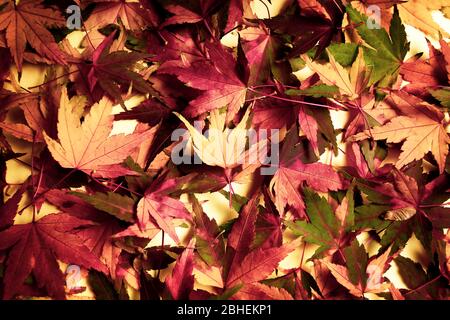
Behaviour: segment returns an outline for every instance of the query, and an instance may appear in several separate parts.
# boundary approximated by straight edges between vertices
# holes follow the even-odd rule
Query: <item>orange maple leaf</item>
[[[54,140],[44,133],[44,137],[50,151],[55,160],[59,162],[62,167],[69,168],[75,168],[90,173],[97,170],[101,171],[107,166],[119,164],[137,147],[144,141],[148,139],[152,139],[156,131],[156,127],[146,131],[129,135],[122,134],[109,136],[112,130],[113,124],[112,106],[108,99],[104,98],[98,103],[92,106],[89,113],[81,124],[80,119],[84,110],[84,98],[76,97],[69,100],[65,88],[62,93],[60,107],[58,117],[58,134],[59,142]]]

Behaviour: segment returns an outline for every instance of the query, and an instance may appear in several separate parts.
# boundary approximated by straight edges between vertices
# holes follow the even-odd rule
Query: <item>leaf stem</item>
[[[407,295],[420,290],[434,282],[439,279],[442,275],[440,274],[431,280],[425,283],[414,289],[413,289],[403,295]]]
[[[206,20],[207,19],[202,20],[204,21],[204,24],[205,26],[212,38],[216,38],[215,37],[211,28],[209,24]]]
[[[162,251],[164,247],[165,233],[162,229],[162,236],[161,245],[161,249]],[[158,269],[157,273],[157,277],[159,280],[160,274],[160,270],[162,269]]]
[[[42,84],[33,86],[28,88],[29,89],[33,89],[38,88],[51,83],[58,80],[62,78],[78,72],[79,72],[79,70],[75,70],[75,71],[70,72],[62,75],[50,80],[43,83]]]
[[[107,181],[108,184],[110,184],[116,188],[112,188],[108,186],[105,186],[102,181],[98,180],[98,179],[91,175],[89,175],[94,181],[104,186],[113,192],[116,192],[117,189],[121,189],[129,192],[138,196],[143,197],[144,195],[138,192],[132,190],[123,186],[121,185],[123,184],[118,184],[111,181]]]
[[[265,2],[264,0],[259,0],[259,2],[263,4],[265,7],[267,11],[267,15],[268,15],[267,19],[271,19],[271,17],[270,10],[268,6]]]
[[[314,106],[325,108],[332,110],[340,110],[340,109],[332,107],[322,104],[313,103],[304,101],[295,100],[281,97],[277,96],[268,95],[262,92],[255,90],[251,87],[246,88],[250,91],[260,95],[264,97],[271,98],[283,101],[300,104]]]

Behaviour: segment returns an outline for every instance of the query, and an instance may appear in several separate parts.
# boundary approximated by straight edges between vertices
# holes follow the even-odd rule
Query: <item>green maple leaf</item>
[[[363,245],[359,245],[358,241],[355,238],[350,245],[343,250],[346,262],[348,275],[350,281],[355,285],[359,284],[363,287],[366,287],[367,275],[366,271],[368,262],[368,256]]]
[[[379,86],[387,86],[397,78],[399,68],[409,48],[409,44],[407,41],[405,29],[401,22],[397,8],[395,7],[393,17],[391,21],[389,35],[386,30],[382,28],[377,29],[368,27],[367,22],[369,18],[355,9],[349,4],[346,9],[350,19],[356,26],[358,33],[370,47],[364,47],[364,55],[367,65],[372,68],[371,79],[370,77],[369,85],[379,82]]]
[[[446,107],[449,108],[450,108],[450,90],[448,89],[438,89],[436,90],[429,90],[433,97],[439,101],[440,101],[441,105]]]
[[[90,195],[82,193],[76,192],[72,192],[72,194],[82,199],[96,208],[100,210],[108,213],[116,217],[121,220],[125,221],[130,222],[134,221],[134,207],[135,201],[131,198],[112,192],[104,193],[98,192]]]
[[[305,195],[306,211],[310,220],[310,224],[306,221],[286,222],[286,224],[296,235],[304,237],[304,241],[321,246],[316,251],[312,259],[319,257],[328,249],[340,247],[338,241],[340,234],[340,224],[331,207],[325,198],[321,197],[310,189],[305,187],[303,190]]]
[[[320,85],[315,85],[310,87],[306,89],[288,89],[285,93],[289,95],[304,95],[313,97],[317,98],[324,97],[333,98],[338,95],[339,95],[339,90],[337,86],[333,86],[324,84],[318,84]]]
[[[410,299],[416,300],[431,299],[435,300],[444,298],[445,300],[448,295],[448,289],[440,290],[440,288],[446,281],[439,279],[439,271],[432,262],[425,271],[420,263],[415,262],[409,258],[401,256],[399,256],[394,260],[398,268],[400,277],[406,285],[411,291],[407,292],[405,296],[406,296]]]
[[[373,229],[377,231],[380,231],[388,227],[392,222],[381,219],[380,216],[390,208],[390,207],[386,205],[381,205],[369,204],[367,205],[363,205],[355,208],[355,226],[354,226],[356,230],[360,230],[368,228]]]
[[[358,45],[353,43],[333,43],[327,48],[330,53],[332,54],[335,59],[341,66],[346,67],[351,66],[358,54]]]
[[[391,254],[392,254],[404,248],[411,237],[412,237],[413,233],[416,237],[427,250],[430,250],[431,242],[431,225],[421,215],[417,215],[410,219],[403,221],[395,221],[389,224],[384,233],[380,241],[381,247],[379,252],[382,252],[391,246]]]

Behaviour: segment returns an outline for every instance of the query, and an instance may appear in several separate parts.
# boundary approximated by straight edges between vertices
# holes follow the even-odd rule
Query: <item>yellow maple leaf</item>
[[[351,82],[349,74],[346,69],[337,62],[331,53],[327,50],[329,58],[329,63],[325,64],[321,64],[317,62],[313,61],[304,53],[301,57],[306,63],[309,68],[317,73],[324,84],[333,86],[337,86],[341,94],[349,97],[350,100],[354,99],[359,96],[355,90],[355,85]]]
[[[186,126],[192,138],[194,150],[203,162],[211,166],[218,166],[227,169],[231,169],[248,161],[258,161],[258,156],[267,146],[267,139],[263,139],[254,144],[253,143],[247,151],[246,146],[247,139],[250,131],[246,129],[247,124],[249,117],[250,107],[245,114],[238,125],[234,128],[230,129],[225,126],[226,120],[226,113],[222,113],[217,109],[213,110],[209,116],[209,120],[210,124],[207,136],[204,135],[187,121],[182,115],[175,113]]]
[[[68,98],[67,90],[63,88],[60,103],[60,107],[58,113],[58,126],[57,124],[59,142],[53,139],[44,132],[44,138],[53,157],[63,168],[73,168],[90,173],[99,170],[104,170],[108,166],[119,164],[132,153],[131,152],[145,140],[152,139],[157,127],[142,132],[129,135],[122,134],[110,136],[113,125],[112,105],[107,98],[103,98],[99,103],[93,105],[82,123],[81,119],[84,109],[85,99],[80,97]]]
[[[433,10],[441,10],[450,7],[450,2],[447,0],[430,0],[426,1],[422,0],[409,0],[409,1],[401,3],[398,7],[401,18],[403,22],[416,28],[424,32],[424,33],[437,39],[440,34],[450,35],[449,30],[442,29],[434,20],[432,14]]]
[[[352,140],[362,140],[371,137],[376,140],[381,140],[385,139],[390,143],[399,143],[404,141],[401,148],[402,151],[395,166],[400,169],[405,165],[415,160],[419,160],[423,158],[425,154],[431,151],[438,164],[441,174],[444,170],[446,157],[448,153],[448,145],[450,141],[442,122],[425,116],[425,115],[418,114],[413,117],[405,116],[399,116],[392,119],[387,124],[367,130],[352,137]]]

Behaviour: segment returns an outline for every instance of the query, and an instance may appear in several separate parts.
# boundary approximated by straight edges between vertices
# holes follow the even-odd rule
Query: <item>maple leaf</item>
[[[56,258],[67,263],[73,263],[88,268],[92,268],[99,271],[105,272],[105,268],[83,243],[79,237],[71,233],[74,229],[90,223],[64,214],[50,214],[32,223],[13,226],[0,233],[0,249],[4,250],[9,249],[4,280],[4,298],[9,299],[14,297],[19,291],[26,277],[32,272],[39,285],[45,288],[48,293],[56,299],[65,299],[64,286],[64,277],[57,263]]]
[[[249,69],[250,75],[249,73],[248,85],[251,86],[256,84],[265,82],[269,78],[271,74],[274,74],[277,79],[281,78],[280,74],[283,73],[282,68],[277,61],[276,54],[281,46],[281,42],[279,38],[271,34],[269,29],[262,24],[259,28],[248,28],[240,32],[243,42],[242,46],[248,62]]]
[[[439,261],[441,272],[448,280],[450,276],[450,233],[448,230],[447,233],[442,233],[439,237],[441,242],[440,243],[441,245],[439,250],[438,251]]]
[[[4,34],[0,35],[0,47],[2,47],[1,51],[2,53],[3,56],[7,50],[5,49],[6,47],[6,39],[4,35],[2,35]],[[2,73],[5,72],[3,69]]]
[[[398,6],[400,14],[405,23],[417,28],[422,31],[426,34],[431,36],[435,38],[439,38],[439,34],[450,35],[449,31],[442,28],[434,20],[432,15],[432,11],[450,7],[447,1],[443,0],[433,0],[424,2],[417,0],[410,0],[402,3]]]
[[[306,62],[309,67],[313,70],[318,73],[321,79],[326,85],[339,87],[338,88],[341,94],[349,97],[349,99],[354,99],[359,95],[355,92],[354,85],[351,83],[349,75],[345,69],[335,60],[332,54],[329,54],[330,61],[329,65],[322,65],[316,62],[312,62],[307,55],[302,55],[302,57]]]
[[[87,79],[89,86],[89,92],[94,92],[95,87],[98,85],[113,98],[120,102],[124,108],[124,102],[122,98],[119,85],[126,85],[131,86],[137,91],[144,94],[153,91],[150,85],[138,74],[130,69],[138,61],[142,60],[149,55],[136,52],[128,52],[124,50],[109,52],[116,32],[115,31],[107,37],[101,43],[92,53],[92,65],[87,68]]]
[[[45,199],[57,207],[63,212],[71,215],[78,219],[88,220],[92,223],[80,229],[75,230],[74,232],[92,252],[108,267],[111,277],[115,279],[119,256],[122,250],[114,244],[114,239],[111,237],[124,229],[112,215],[107,214],[103,211],[98,210],[88,203],[84,201],[78,196],[59,190],[53,189],[45,194]]]
[[[255,226],[257,215],[257,202],[259,199],[259,194],[256,193],[247,203],[242,210],[237,221],[234,223],[228,238],[226,250],[225,261],[226,261],[223,272],[223,278],[227,279],[231,269],[240,264],[250,249],[255,236]]]
[[[179,244],[179,239],[175,231],[175,228],[172,221],[174,219],[184,219],[188,221],[192,220],[191,216],[182,202],[169,196],[170,193],[174,191],[174,186],[175,186],[187,178],[174,179],[170,179],[164,182],[161,180],[165,178],[164,175],[153,182],[151,186],[147,189],[143,198],[139,202],[137,206],[137,210],[138,224],[141,231],[145,229],[149,221],[154,223],[164,231],[175,241]]]
[[[439,205],[435,208],[427,208],[426,203],[437,201],[435,194],[441,194],[447,181],[446,177],[442,176],[423,185],[418,183],[416,179],[396,169],[393,173],[393,182],[387,182],[380,186],[374,189],[380,193],[390,198],[390,210],[387,211],[384,218],[389,220],[402,221],[407,220],[414,216],[418,212],[427,217],[433,218],[433,212],[440,209],[445,211],[445,208],[439,208]]]
[[[50,32],[45,27],[61,27],[65,26],[65,21],[60,12],[52,8],[47,8],[42,5],[42,1],[28,0],[23,0],[17,5],[12,1],[8,2],[4,8],[0,12],[0,31],[6,30],[6,42],[17,66],[20,71],[21,69],[27,42],[42,56],[54,62],[61,64],[66,64],[65,54],[59,48]]]
[[[396,79],[399,69],[405,55],[409,48],[409,43],[407,42],[406,33],[399,16],[398,10],[395,7],[394,15],[391,21],[389,35],[384,28],[369,28],[367,25],[368,17],[360,13],[349,4],[347,7],[347,13],[351,21],[357,25],[356,29],[358,33],[370,47],[364,47],[364,54],[367,65],[370,66],[372,71],[369,84],[373,84],[380,81],[380,86]]]
[[[310,222],[302,220],[298,220],[294,222],[285,222],[289,228],[291,228],[295,234],[304,237],[304,241],[316,244],[320,246],[315,252],[312,258],[322,257],[325,251],[330,250],[333,252],[341,248],[345,242],[345,230],[352,226],[348,224],[347,219],[339,220],[337,215],[334,214],[332,209],[325,199],[321,197],[308,188],[304,188],[303,191],[305,196],[306,210]]]
[[[281,219],[273,203],[267,190],[264,190],[264,201],[266,210],[260,214],[256,222],[255,231],[258,236],[255,242],[259,247],[264,248],[278,247],[282,245],[283,241],[283,234],[282,230]]]
[[[299,108],[296,104],[276,99],[260,99],[255,101],[253,112],[252,123],[256,128],[271,129],[286,129],[290,128],[294,124],[296,117],[299,113]]]
[[[83,104],[82,100],[75,98],[69,99],[65,90],[62,91],[61,102],[58,117],[58,134],[59,142],[51,138],[44,132],[44,138],[53,157],[59,162],[62,167],[69,168],[73,168],[89,173],[104,169],[109,166],[121,163],[129,154],[133,150],[146,139],[152,139],[155,132],[155,128],[144,132],[128,135],[116,135],[109,137],[112,129],[113,117],[111,114],[112,107],[110,102],[105,98],[98,103],[91,107],[90,111],[81,124],[80,117],[83,111]]]
[[[174,63],[167,63],[160,67],[158,71],[175,75],[189,86],[204,91],[201,96],[191,101],[188,107],[184,111],[184,115],[188,117],[194,117],[211,110],[228,106],[227,123],[234,117],[244,103],[247,91],[247,79],[239,74],[238,70],[238,66],[232,55],[219,43],[204,43],[209,55],[209,60],[189,62],[183,66],[179,66],[178,62]]]
[[[304,212],[304,202],[300,193],[300,189],[304,182],[316,190],[325,192],[331,190],[336,190],[344,188],[344,180],[334,171],[332,167],[321,163],[304,164],[299,158],[299,149],[296,145],[297,138],[295,127],[288,133],[283,145],[280,156],[280,164],[270,184],[270,188],[275,192],[275,202],[278,212],[283,213],[287,203],[294,208],[301,217]]]
[[[368,262],[368,256],[365,250],[364,246],[358,244],[357,240],[355,239],[350,246],[343,249],[347,267],[339,265],[323,260],[323,262],[329,269],[338,282],[348,289],[350,293],[358,297],[364,297],[364,293],[377,293],[385,291],[387,288],[388,284],[384,282],[383,275],[389,267],[389,263],[395,258],[386,253],[375,258]]]
[[[138,224],[134,224],[128,227],[127,229],[117,233],[112,236],[115,238],[132,237],[136,237],[146,239],[153,239],[160,231],[159,227],[151,222],[149,220],[143,230],[141,230]]]
[[[215,266],[211,266],[205,263],[204,260],[196,259],[195,261],[194,274],[197,279],[199,283],[217,288],[223,288],[224,286],[222,277],[221,268]],[[198,248],[202,248],[201,244],[200,246],[195,246]]]
[[[87,29],[101,28],[109,24],[117,23],[119,19],[126,29],[135,31],[139,31],[146,28],[148,24],[153,25],[157,25],[157,19],[151,9],[154,9],[148,6],[152,3],[149,3],[144,6],[142,1],[136,2],[124,0],[89,0],[90,3],[96,3],[95,8],[85,23]]]
[[[422,158],[426,153],[431,152],[436,160],[441,174],[444,170],[445,161],[448,153],[448,146],[450,140],[444,126],[444,116],[437,108],[423,101],[418,98],[403,92],[400,91],[391,93],[392,100],[396,107],[401,110],[404,115],[397,116],[384,125],[368,130],[353,137],[356,141],[371,137],[376,140],[381,140],[386,139],[387,142],[398,143],[404,141],[402,145],[402,151],[396,164],[396,168],[401,168],[411,162]]]
[[[251,284],[247,284],[242,287],[238,292],[231,297],[232,300],[236,299],[237,300],[293,300],[293,297],[284,289],[266,285],[259,283],[253,283]]]
[[[195,245],[195,241],[191,240],[177,261],[171,275],[167,277],[165,282],[168,289],[170,293],[175,300],[187,299],[194,286],[193,265],[193,254]]]
[[[324,65],[311,60],[307,55],[302,55],[302,57],[310,68],[318,74],[323,84],[315,85],[306,89],[296,90],[289,90],[289,94],[306,94],[315,97],[325,97],[332,98],[336,97],[337,90],[341,96],[340,99],[347,101],[347,105],[351,106],[361,112],[358,106],[363,103],[367,96],[366,89],[369,81],[370,73],[367,69],[363,59],[363,52],[360,48],[355,50],[356,58],[354,60],[354,54],[349,55],[350,59],[347,61],[348,57],[345,53],[348,48],[336,45],[333,50],[326,50],[329,58],[329,63]],[[346,65],[352,65],[349,71],[335,59],[337,58]]]
[[[224,32],[227,33],[231,31],[234,28],[238,26],[243,23],[244,18],[247,19],[252,18],[256,18],[251,7],[251,0],[230,0],[229,2],[227,22],[225,28]]]
[[[433,276],[433,271],[431,265],[426,273],[423,268],[419,263],[415,262],[409,258],[401,256],[397,256],[394,261],[399,268],[400,276],[408,288],[412,290],[406,293],[410,299],[440,299],[447,294],[441,293],[437,290],[438,284],[436,281],[429,281]]]
[[[85,33],[71,29],[62,15],[71,1],[17,0],[0,0],[0,263],[1,293],[6,299],[40,297],[63,298],[132,299],[138,291],[140,300],[182,299],[287,300],[447,299],[450,269],[449,144],[447,108],[450,104],[450,51],[443,17],[450,17],[450,6],[445,0],[363,0],[359,1],[321,0],[219,0],[76,0]],[[60,269],[65,262],[81,266],[82,283],[75,284],[69,266],[64,274]],[[422,30],[429,48],[416,54],[423,43],[414,35]],[[72,21],[78,17],[71,6],[68,12]],[[173,142],[180,127],[184,136]],[[122,113],[113,104],[121,104]]]
[[[343,17],[343,9],[342,4],[338,1],[306,0],[298,0],[297,2],[300,9],[300,14],[280,15],[269,20],[264,20],[265,24],[278,32],[291,35],[295,38],[292,41],[293,48],[288,57],[294,57],[306,52],[312,48],[316,47],[315,58],[319,56],[331,42],[333,38],[338,36]]]
[[[227,278],[226,285],[228,287],[232,287],[242,283],[246,284],[253,283],[264,279],[268,277],[278,265],[288,254],[294,250],[293,242],[279,247],[275,247],[266,249],[262,248],[259,248],[252,251],[247,255],[245,257],[239,265],[235,265],[231,268]]]
[[[450,47],[448,43],[442,40],[440,42],[442,53],[446,62],[446,69],[449,82],[450,80]]]
[[[175,112],[175,114],[181,119],[188,129],[192,139],[194,152],[206,165],[221,167],[220,172],[216,173],[216,168],[211,168],[211,174],[207,175],[207,180],[202,182],[208,185],[216,179],[216,191],[227,185],[231,187],[229,202],[231,208],[232,200],[232,196],[234,193],[232,183],[246,183],[248,179],[266,160],[268,139],[265,136],[259,137],[253,131],[249,132],[246,128],[249,115],[249,109],[238,124],[234,129],[229,129],[226,125],[226,113],[220,114],[220,110],[213,110],[210,114],[209,119],[210,125],[207,131],[206,137],[189,123],[185,118]],[[191,154],[189,149],[184,153]],[[247,141],[250,147],[246,149]]]
[[[436,89],[438,90],[429,89],[429,91],[434,98],[438,100],[441,104],[441,105],[446,107],[449,108],[450,106],[450,90],[446,89]]]
[[[324,298],[324,297],[314,277],[309,273],[301,269],[294,273],[291,273],[291,275],[294,279],[293,280],[295,287],[294,297],[298,300],[303,300],[312,299],[313,295],[320,296],[320,298]]]
[[[393,13],[391,9],[394,5],[400,4],[406,2],[403,0],[363,0],[361,1],[352,1],[352,6],[359,11],[362,12],[372,13],[373,8],[375,8],[370,6],[377,6],[377,10],[380,9],[380,26],[383,28],[388,29],[392,19]]]
[[[201,205],[193,194],[190,198],[192,205],[192,209],[194,213],[194,220],[196,228],[196,234],[195,236],[197,253],[208,266],[213,266],[218,267],[221,265],[221,261],[225,251],[223,238],[220,235],[220,231],[215,220],[210,218],[205,214]],[[223,288],[223,284],[220,277],[219,284],[220,282]]]
[[[247,138],[247,132],[246,128],[248,120],[250,114],[250,110],[247,111],[237,126],[231,130],[226,127],[226,115],[216,109],[211,112],[209,117],[210,125],[208,129],[208,138],[203,135],[186,120],[183,116],[176,114],[186,126],[192,138],[195,152],[205,164],[212,166],[218,166],[228,170],[244,163],[244,161],[250,158],[254,155],[259,155],[261,150],[266,149],[267,139],[259,141],[251,146],[247,151],[245,145]],[[248,137],[249,141],[252,138]]]
[[[319,148],[320,139],[321,137],[325,138],[326,143],[330,143],[330,147],[333,151],[337,149],[337,141],[335,135],[335,131],[332,120],[330,110],[322,107],[317,102],[321,103],[326,100],[311,101],[305,96],[320,97],[326,97],[330,98],[335,96],[338,94],[337,87],[323,84],[311,85],[317,81],[316,75],[313,75],[301,84],[300,90],[294,89],[290,89],[285,92],[287,94],[296,96],[294,100],[303,101],[298,109],[298,120],[301,130],[300,135],[305,135],[311,145],[316,157],[320,157],[321,151]],[[331,89],[332,94],[328,97],[327,92],[330,93],[329,89]],[[347,100],[343,96],[342,99]]]
[[[59,103],[61,92],[59,88],[49,85],[42,88],[40,93],[42,98],[38,100],[38,95],[32,94],[26,94],[11,102],[18,105],[18,107],[22,110],[26,121],[26,125],[21,123],[14,122],[10,123],[5,122],[0,124],[4,131],[18,138],[31,142],[44,142],[43,133],[45,131],[52,137],[56,137],[57,105]],[[52,78],[52,73],[48,73],[47,77]]]
[[[87,194],[76,192],[71,193],[79,197],[96,208],[100,210],[108,213],[123,221],[131,222],[133,221],[134,205],[134,200],[130,197],[121,195],[117,193],[112,192],[104,193],[99,192],[94,194]]]
[[[168,107],[161,103],[153,99],[149,99],[135,107],[130,110],[123,112],[119,114],[115,115],[115,120],[127,120],[136,119],[140,122],[147,123],[152,126],[156,126],[161,120],[169,116],[171,111]]]
[[[187,2],[182,5],[169,5],[165,6],[166,10],[174,15],[165,20],[162,26],[165,26],[175,24],[191,23],[205,22],[205,24],[209,29],[208,18],[215,13],[220,6],[223,5],[223,1],[205,0],[201,0],[196,3],[191,3]],[[210,32],[212,33],[212,29]]]
[[[2,128],[4,132],[8,133],[16,137],[17,138],[25,140],[33,143],[33,139],[34,135],[32,130],[27,126],[23,124],[19,123],[2,123],[1,125],[0,123],[0,128]]]
[[[404,79],[410,82],[405,88],[409,92],[425,98],[428,94],[427,88],[433,88],[448,84],[449,79],[448,77],[450,73],[445,69],[448,62],[446,63],[444,52],[448,51],[448,44],[444,41],[440,41],[442,52],[441,52],[432,46],[430,42],[428,42],[429,54],[429,58],[425,60],[418,60],[418,55],[413,56],[401,65],[400,72]],[[450,51],[448,55],[450,58]]]
[[[179,60],[180,57],[191,62],[205,59],[202,43],[199,43],[198,38],[189,28],[181,28],[175,33],[165,30],[160,31],[160,36],[161,37],[151,34],[149,40],[149,53],[156,56],[150,59],[163,63],[169,61]],[[160,37],[164,38],[164,43],[160,38]]]
[[[1,48],[2,46],[2,37],[0,36],[0,59],[4,62],[0,68],[0,85],[3,89],[3,85],[5,80],[9,74],[10,64],[11,66],[12,61],[11,56],[9,52],[10,51],[5,48]],[[3,46],[5,46],[4,42]]]
[[[431,230],[431,225],[438,228],[447,226],[450,222],[448,215],[449,209],[442,204],[447,200],[448,195],[445,191],[445,187],[448,182],[446,176],[441,176],[431,181],[424,185],[418,183],[417,179],[422,179],[415,174],[416,178],[412,177],[397,170],[392,175],[393,181],[375,187],[376,194],[370,194],[369,197],[373,203],[378,203],[383,204],[380,211],[375,209],[376,216],[395,221],[381,227],[386,227],[386,231],[381,239],[381,243],[384,249],[393,244],[391,250],[394,252],[404,246],[413,232],[425,248],[430,248],[430,242],[429,234]],[[379,220],[374,219],[372,227],[378,228]]]
[[[296,243],[294,242],[277,247],[265,248],[261,247],[251,250],[255,235],[255,226],[257,213],[256,206],[260,196],[257,192],[249,201],[244,208],[239,218],[235,223],[229,236],[226,251],[226,266],[224,270],[225,287],[230,288],[243,284],[252,284],[266,278],[290,252],[294,250]]]
[[[356,229],[368,228],[380,231],[385,230],[379,244],[382,244],[381,252],[390,247],[393,254],[405,246],[413,233],[422,244],[424,248],[430,248],[431,244],[430,239],[432,227],[438,228],[449,225],[448,210],[443,203],[448,199],[448,194],[445,189],[448,182],[445,175],[432,180],[425,184],[419,172],[421,166],[417,164],[408,170],[408,175],[396,169],[392,172],[383,173],[387,182],[374,184],[357,181],[358,187],[366,193],[371,204],[355,208],[355,225]],[[392,164],[387,167],[392,171]]]
[[[29,186],[29,182],[28,180],[21,185],[19,189],[15,192],[13,196],[3,203],[0,202],[0,212],[2,213],[0,216],[0,230],[4,229],[5,227],[9,227],[13,225],[14,219],[18,210],[19,203],[23,196]]]

